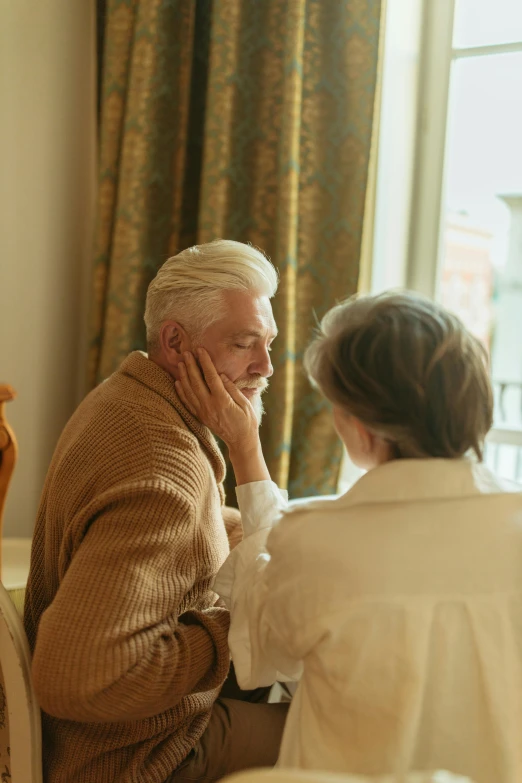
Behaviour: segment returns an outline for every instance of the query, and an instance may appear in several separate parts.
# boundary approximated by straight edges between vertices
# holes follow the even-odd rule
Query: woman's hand
[[[204,424],[232,450],[240,446],[244,449],[257,447],[259,425],[253,407],[249,401],[226,375],[219,375],[207,351],[199,347],[197,354],[203,375],[193,355],[187,351],[184,355],[184,362],[179,364],[180,380],[175,382],[176,389],[180,398],[189,411]]]

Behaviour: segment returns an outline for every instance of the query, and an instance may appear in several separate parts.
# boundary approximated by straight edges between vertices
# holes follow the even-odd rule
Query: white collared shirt
[[[366,474],[345,495],[333,500],[317,499],[286,512],[286,496],[270,481],[240,486],[237,492],[246,538],[231,554],[219,573],[214,587],[231,609],[230,645],[239,683],[244,689],[269,684],[281,677],[300,680],[289,714],[280,755],[280,765],[368,775],[442,768],[471,777],[477,783],[522,783],[522,487],[498,480],[487,469],[470,461],[433,459],[392,461]]]

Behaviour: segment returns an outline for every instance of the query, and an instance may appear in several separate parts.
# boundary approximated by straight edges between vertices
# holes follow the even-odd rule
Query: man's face
[[[202,335],[199,342],[209,353],[218,371],[227,375],[250,401],[260,422],[263,411],[261,395],[267,385],[266,379],[272,375],[273,369],[270,358],[271,345],[277,334],[277,330],[269,298],[265,296],[256,296],[249,292],[237,290],[223,291],[227,315],[213,323]]]

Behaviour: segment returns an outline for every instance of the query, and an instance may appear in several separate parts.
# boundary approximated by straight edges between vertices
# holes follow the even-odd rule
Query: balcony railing
[[[494,427],[488,435],[486,443],[485,463],[498,475],[510,480],[522,483],[522,383],[502,381],[494,381],[495,405]]]

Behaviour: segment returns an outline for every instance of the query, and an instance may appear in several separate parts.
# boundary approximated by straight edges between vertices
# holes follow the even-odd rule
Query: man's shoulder
[[[98,406],[112,405],[123,410],[131,411],[136,418],[146,421],[164,421],[170,423],[176,422],[183,429],[187,429],[180,414],[172,404],[158,389],[148,386],[137,378],[125,372],[118,370],[89,394],[81,405],[88,405],[91,399]]]
[[[156,389],[148,387],[132,376],[118,370],[89,393],[77,409],[76,414],[77,418],[88,417],[97,422],[105,420],[110,412],[116,426],[125,428],[126,416],[130,418],[129,425],[136,426],[137,424],[143,428],[167,426],[171,428],[176,427],[182,432],[190,433],[180,414],[171,402]]]
[[[79,406],[64,429],[55,453],[55,465],[71,471],[73,467],[86,474],[99,476],[102,484],[118,482],[122,479],[132,480],[143,477],[175,478],[180,470],[188,472],[196,470],[203,459],[201,446],[196,436],[188,429],[178,412],[166,401],[152,399],[147,402],[146,395],[133,393],[132,384],[127,387],[120,385],[114,388],[110,378],[90,393]]]

